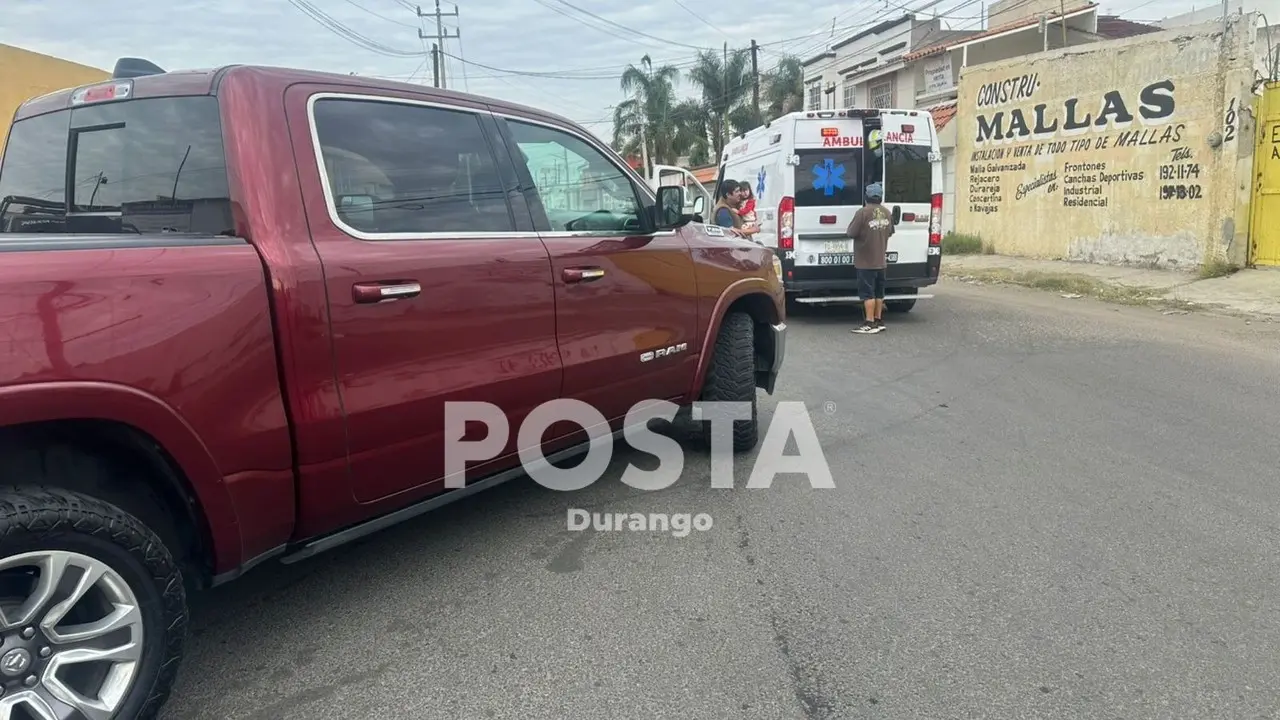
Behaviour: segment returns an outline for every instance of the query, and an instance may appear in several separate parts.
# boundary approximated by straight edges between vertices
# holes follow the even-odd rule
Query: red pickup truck
[[[607,146],[573,122],[540,110],[476,96],[360,77],[247,66],[168,73],[146,62],[121,62],[112,80],[31,99],[17,110],[0,167],[0,511],[0,711],[22,708],[31,718],[142,718],[155,716],[170,691],[182,656],[189,592],[228,581],[265,560],[298,561],[522,474],[514,430],[533,409],[558,397],[582,400],[600,411],[618,434],[631,405],[649,399],[755,402],[759,387],[772,394],[785,350],[785,308],[779,261],[771,250],[730,237],[684,213],[680,187],[652,190]],[[467,487],[450,490],[444,481],[445,405],[449,401],[484,401],[500,406],[513,430],[502,453],[467,468]],[[587,448],[584,428],[561,423],[542,436],[548,459],[579,454]],[[735,450],[756,445],[755,414],[734,427]]]

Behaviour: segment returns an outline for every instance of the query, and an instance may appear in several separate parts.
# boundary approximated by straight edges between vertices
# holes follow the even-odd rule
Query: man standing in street
[[[866,204],[857,211],[847,230],[847,235],[854,240],[854,260],[861,297],[864,305],[864,324],[851,332],[862,334],[878,333],[885,329],[882,318],[884,307],[886,272],[886,258],[889,239],[894,233],[893,215],[882,205],[883,189],[880,183],[873,183],[865,188]]]

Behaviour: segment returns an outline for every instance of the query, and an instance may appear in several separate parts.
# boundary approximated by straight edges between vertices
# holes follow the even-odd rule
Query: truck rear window
[[[797,207],[843,206],[861,206],[863,202],[861,186],[862,175],[861,170],[863,152],[861,148],[805,150],[798,151],[800,163],[795,169],[795,203]]]
[[[13,125],[0,170],[0,233],[162,233],[231,234],[233,226],[217,98],[200,96],[130,100],[69,109],[24,119]]]

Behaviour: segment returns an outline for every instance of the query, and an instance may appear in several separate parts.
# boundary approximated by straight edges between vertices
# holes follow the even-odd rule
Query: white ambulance
[[[760,232],[752,239],[779,249],[788,301],[809,304],[858,302],[852,240],[845,233],[854,213],[864,204],[864,187],[878,181],[884,189],[883,204],[893,212],[896,226],[887,251],[886,310],[908,312],[919,298],[930,298],[919,291],[936,283],[940,269],[943,174],[936,130],[931,114],[924,110],[854,109],[794,112],[730,140],[723,153],[715,188],[724,180],[747,181],[753,186]],[[664,185],[671,174],[687,176],[681,184],[692,185],[701,214],[709,220],[714,198],[683,169],[658,165],[654,175]]]

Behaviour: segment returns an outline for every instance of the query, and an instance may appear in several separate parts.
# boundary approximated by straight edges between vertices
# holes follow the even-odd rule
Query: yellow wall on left
[[[11,46],[0,44],[0,155],[4,149],[14,112],[27,99],[63,89],[110,79],[110,72]]]

